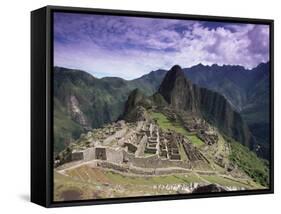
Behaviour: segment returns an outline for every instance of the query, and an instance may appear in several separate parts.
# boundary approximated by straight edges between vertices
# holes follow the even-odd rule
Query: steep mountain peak
[[[174,65],[171,69],[171,71],[175,71],[179,72],[183,69],[178,65]]]
[[[198,64],[190,67],[196,67],[201,68],[206,66],[201,63]]]
[[[127,121],[131,121],[146,120],[147,118],[147,114],[145,110],[147,108],[151,107],[152,105],[152,101],[147,97],[137,88],[133,90],[128,97],[127,102],[126,100],[124,111],[122,116],[118,119],[123,119]]]
[[[179,82],[179,80],[183,80],[180,82],[184,82],[186,78],[185,79],[185,75],[182,69],[179,65],[174,65],[166,74],[159,88],[160,91],[158,92],[162,91],[162,92],[167,90],[171,90],[176,86],[176,82]]]
[[[159,91],[162,91],[167,89],[171,89],[177,85],[175,83],[179,81],[179,79],[186,80],[185,75],[182,69],[179,65],[174,65],[166,74],[159,88]]]
[[[130,109],[134,107],[145,98],[144,94],[137,88],[135,89],[129,94],[128,99],[125,105],[125,111],[129,111]]]
[[[191,82],[186,78],[183,71],[179,65],[175,65],[168,71],[158,90],[159,94],[161,94],[167,102],[169,104],[173,106],[174,108],[179,109],[183,108],[183,106],[188,106],[189,110],[193,111],[196,109],[195,106],[194,99],[193,86]]]
[[[175,77],[173,78],[177,77],[181,77],[180,76],[184,77],[184,73],[182,69],[179,65],[174,65],[168,72],[166,76]]]
[[[181,110],[194,114],[201,115],[205,120],[210,121],[214,124],[227,135],[242,143],[250,148],[255,143],[255,139],[252,136],[242,118],[232,107],[228,101],[221,95],[206,88],[202,88],[188,80],[179,66],[175,66],[170,70],[169,70],[160,86],[158,91],[163,97],[170,107],[176,110],[183,111]]]

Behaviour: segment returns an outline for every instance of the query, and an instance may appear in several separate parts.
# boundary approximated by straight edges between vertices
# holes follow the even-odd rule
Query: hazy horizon
[[[91,75],[96,78],[100,79],[110,77],[116,77],[121,78],[127,81],[128,81],[140,78],[145,75],[150,74],[148,73],[154,72],[159,70],[163,70],[167,71],[171,69],[172,65],[169,69],[165,69],[159,68],[158,69],[149,71],[145,73],[138,77],[136,77],[132,79],[126,79],[119,76],[114,75],[110,76],[104,76],[100,77],[86,70],[81,69],[77,68],[73,68],[62,66],[54,65],[54,67],[59,67],[72,70],[78,70],[83,71]],[[183,67],[179,65],[182,69],[188,69],[198,65],[201,64],[204,66],[208,66],[211,67],[215,65],[220,66],[218,67],[229,66],[240,66],[242,65],[227,65],[225,64],[221,65],[215,64],[209,65],[205,65],[201,63],[199,63],[190,67]],[[269,61],[265,62],[262,62],[260,63],[256,66],[250,69],[246,68],[243,65],[242,67],[245,69],[250,71],[258,66],[263,63],[269,63]]]

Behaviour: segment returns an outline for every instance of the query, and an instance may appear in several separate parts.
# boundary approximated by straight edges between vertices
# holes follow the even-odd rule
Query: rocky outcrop
[[[124,112],[129,112],[134,108],[137,106],[144,106],[142,107],[148,108],[152,106],[152,104],[151,100],[147,97],[138,89],[134,89],[129,95],[127,100],[125,104],[125,107]]]
[[[129,122],[142,121],[148,120],[149,118],[146,111],[147,108],[151,108],[152,106],[152,101],[142,93],[139,89],[134,89],[130,94],[125,104],[125,109],[123,114],[120,118],[121,120],[121,118]]]
[[[160,86],[158,91],[170,105],[174,108],[178,110],[185,110],[193,112],[196,112],[198,109],[198,105],[197,96],[195,96],[195,91],[194,91],[192,83],[186,78],[180,67],[181,66],[176,65],[171,68],[171,69],[166,75]]]
[[[247,126],[238,112],[236,112],[225,98],[221,95],[208,89],[199,87],[186,78],[180,66],[176,65],[171,68],[166,75],[158,90],[159,94],[161,94],[170,106],[171,107],[177,110],[183,110],[191,113],[195,113],[202,116],[206,120],[210,123],[214,125],[226,135],[249,147],[252,150],[255,140],[251,134]]]
[[[219,192],[224,192],[228,191],[224,188],[215,184],[209,184],[211,185],[201,186],[200,186],[196,188],[191,192],[193,193],[204,193]]]
[[[244,121],[239,113],[235,111],[229,103],[223,96],[216,92],[211,91],[207,89],[203,88],[196,87],[194,84],[194,90],[199,102],[199,110],[202,115],[206,120],[214,125],[226,135],[233,138],[237,141],[245,145],[251,149],[253,149],[253,145],[255,144],[255,140],[250,132],[248,127]]]
[[[76,97],[72,95],[71,95],[69,99],[68,108],[69,111],[72,119],[85,128],[89,127],[89,125],[85,116],[83,112],[80,110],[79,103]]]

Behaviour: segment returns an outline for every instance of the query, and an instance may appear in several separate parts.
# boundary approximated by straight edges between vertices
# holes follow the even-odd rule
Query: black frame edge
[[[42,206],[47,206],[46,200],[47,198],[47,188],[46,184],[47,182],[46,176],[48,169],[46,165],[46,157],[50,156],[45,148],[46,138],[47,134],[46,127],[46,116],[45,118],[46,110],[46,63],[46,37],[47,33],[46,26],[46,20],[47,16],[46,11],[46,7],[31,12],[31,155],[30,153],[31,159],[31,194],[30,201]]]
[[[271,153],[270,162],[270,187],[271,193],[274,193],[274,180],[275,182],[274,175],[274,156],[275,158],[274,149],[274,20],[271,20],[270,25],[270,71],[270,155]]]
[[[45,117],[39,129],[44,128],[45,132],[44,137],[45,146],[43,147],[44,151],[40,148],[34,149],[31,148],[31,161],[36,160],[43,160],[43,163],[37,163],[44,167],[37,171],[34,170],[34,164],[31,163],[31,176],[34,182],[40,180],[45,188],[40,194],[36,193],[38,189],[35,190],[36,185],[31,185],[31,201],[45,207],[58,207],[75,206],[88,205],[111,204],[121,203],[144,202],[167,200],[194,199],[201,198],[238,196],[264,194],[270,194],[274,193],[274,122],[274,83],[273,73],[274,67],[274,52],[273,48],[274,44],[274,21],[270,19],[256,19],[233,17],[194,15],[167,13],[136,11],[101,9],[71,7],[55,6],[47,6],[32,12],[32,16],[35,20],[35,14],[40,11],[44,13],[45,17],[41,21],[44,25],[45,33],[41,34],[41,46],[32,47],[35,42],[31,41],[31,67],[32,92],[36,87],[36,90],[40,89],[45,100],[45,112],[40,115]],[[150,17],[173,18],[204,20],[226,22],[236,22],[262,24],[266,24],[270,26],[270,76],[271,89],[270,93],[271,103],[270,121],[271,129],[271,150],[270,177],[270,188],[263,190],[240,191],[223,193],[215,193],[187,195],[176,195],[144,197],[116,198],[112,199],[92,200],[61,202],[54,202],[52,198],[52,191],[53,191],[51,179],[53,179],[52,162],[53,162],[52,153],[52,138],[49,133],[52,133],[52,112],[52,100],[50,95],[52,95],[52,66],[53,58],[51,43],[52,45],[52,23],[51,16],[53,11],[70,12],[99,13],[99,14]],[[32,94],[31,122],[32,138],[31,147],[35,145],[34,136],[38,135],[33,127],[39,128],[34,126],[35,120],[37,114],[33,112],[36,107],[33,100],[39,100]],[[33,82],[37,75],[35,72],[36,68],[42,69],[42,72],[45,72],[45,88]],[[40,50],[40,53],[44,52],[44,57],[40,56],[40,59],[44,60],[44,67],[37,62],[32,62],[39,56],[37,51]],[[46,156],[39,158],[40,155],[32,154],[32,151],[40,151]],[[34,31],[32,26],[31,32]],[[34,33],[32,37],[34,40]]]
[[[256,24],[269,24],[274,22],[274,20],[272,19],[256,18],[249,18],[229,16],[224,16],[204,15],[200,15],[180,13],[157,12],[155,11],[144,11],[126,10],[114,9],[92,8],[82,7],[62,6],[49,5],[45,6],[51,11],[54,10],[62,12],[70,12],[89,13],[113,15],[125,16],[144,17],[149,17],[175,19],[183,19],[196,20],[200,19],[202,21],[215,21],[224,22],[241,23],[241,22],[245,23],[249,23],[253,22]]]

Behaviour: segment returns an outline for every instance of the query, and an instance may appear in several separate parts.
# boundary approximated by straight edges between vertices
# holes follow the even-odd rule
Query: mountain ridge
[[[85,116],[93,119],[88,120],[91,128],[99,127],[108,122],[116,120],[122,113],[124,109],[126,100],[130,92],[138,87],[144,94],[149,96],[156,92],[167,71],[161,70],[153,71],[134,80],[128,81],[121,78],[110,77],[98,79],[85,71],[54,67],[54,110],[59,119],[58,126],[56,132],[60,137],[54,138],[67,144],[73,140],[77,139],[84,128],[72,118],[69,108],[69,100],[72,94],[78,102],[78,106]],[[210,90],[219,92],[234,106],[239,110],[239,103],[243,104],[245,100],[248,102],[246,109],[240,111],[247,123],[258,138],[260,143],[265,145],[268,140],[269,132],[266,128],[269,120],[267,115],[270,110],[264,110],[269,102],[268,96],[269,90],[269,69],[269,63],[264,63],[256,67],[256,72],[252,72],[248,69],[249,76],[244,76],[245,71],[238,72],[237,77],[233,78],[227,78],[226,74],[230,74],[231,69],[223,69],[223,66],[215,66],[210,70],[210,66],[206,66],[202,65],[204,69],[197,70],[193,68],[190,70],[183,69],[184,73],[192,82]],[[255,84],[245,84],[239,79],[247,79]],[[249,85],[253,86],[250,91],[244,90],[244,85]],[[57,150],[64,147],[62,143],[56,142],[56,145],[61,144]],[[218,71],[213,68],[217,67],[222,69]],[[70,127],[65,125],[67,120],[67,124],[72,124]],[[269,153],[267,148],[263,153]],[[95,115],[100,115],[96,119]],[[246,98],[250,96],[251,99]]]
[[[180,66],[174,65],[167,73],[159,88],[158,93],[162,96],[173,110],[189,112],[191,115],[195,114],[203,118],[217,127],[228,136],[247,146],[248,148],[252,149],[254,148],[255,140],[241,116],[235,111],[224,97],[218,93],[209,90],[205,88],[198,87],[186,78]],[[124,109],[131,115],[130,111],[134,111],[134,118],[138,118],[137,110],[133,107],[134,105],[146,108],[150,108],[154,105],[159,105],[151,99],[151,101],[147,101],[145,97],[138,90],[134,90],[129,96],[129,98],[126,104],[129,108]],[[143,109],[141,114],[142,115],[144,114]]]

